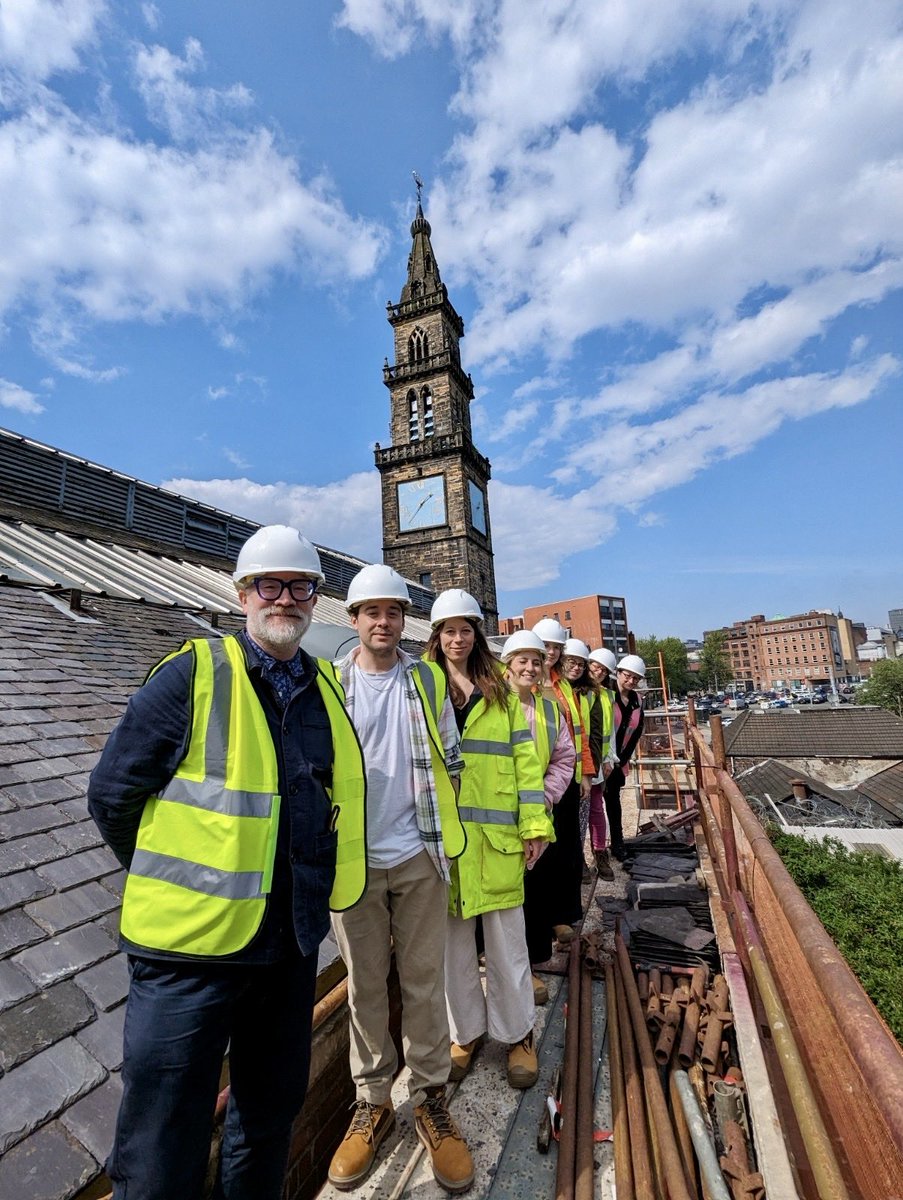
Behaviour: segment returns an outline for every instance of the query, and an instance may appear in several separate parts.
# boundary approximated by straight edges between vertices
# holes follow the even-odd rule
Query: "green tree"
[[[703,687],[710,690],[723,689],[734,677],[730,658],[725,649],[726,637],[723,631],[714,631],[706,636],[700,656],[698,678]]]
[[[856,700],[857,704],[876,705],[882,707],[903,718],[903,659],[884,659],[875,663],[869,680],[857,690]]]
[[[662,687],[658,669],[659,663],[658,654],[662,654],[666,678],[670,697],[684,696],[692,684],[692,677],[688,667],[686,649],[680,638],[671,636],[660,639],[652,635],[636,640],[637,652],[643,659],[649,671],[647,678],[651,687]]]

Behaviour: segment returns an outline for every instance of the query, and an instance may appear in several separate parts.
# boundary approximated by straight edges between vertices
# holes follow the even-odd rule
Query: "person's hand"
[[[530,838],[523,841],[523,846],[525,858],[525,866],[528,871],[536,864],[546,847],[548,843],[539,838]]]
[[[585,776],[580,780],[579,791],[580,800],[585,800],[590,797],[591,787],[591,780]]]
[[[613,764],[609,762],[605,762],[602,769],[604,778],[607,779],[613,771]]]

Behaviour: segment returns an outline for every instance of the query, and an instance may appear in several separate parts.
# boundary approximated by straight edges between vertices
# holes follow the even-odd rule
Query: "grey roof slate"
[[[859,790],[903,823],[903,761],[875,774],[859,785]]]
[[[823,707],[766,711],[748,709],[724,728],[725,748],[728,755],[737,758],[864,758],[903,759],[903,721],[880,707],[848,705],[836,708]]]

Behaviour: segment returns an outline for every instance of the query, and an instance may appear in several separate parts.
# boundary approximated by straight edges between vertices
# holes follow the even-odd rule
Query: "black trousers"
[[[231,1091],[225,1121],[219,1176],[214,1195],[232,1200],[280,1200],[292,1125],[304,1099],[309,1074],[312,1018],[318,954],[298,954],[271,965],[218,964],[129,958],[131,981],[124,1028],[123,1094],[113,1150],[107,1165],[115,1200],[200,1200],[206,1175],[215,1106],[225,1050],[229,1047]]]
[[[528,952],[531,963],[544,962],[552,956],[553,927],[557,925],[572,925],[583,918],[581,892],[583,858],[579,834],[579,787],[573,779],[558,804],[553,808],[552,817],[557,840],[548,846],[532,870],[526,872],[524,910]]]
[[[605,781],[604,788],[604,800],[609,829],[609,836],[611,851],[615,857],[622,859],[624,855],[624,846],[622,824],[621,791],[625,782],[625,775],[620,766],[615,766]]]

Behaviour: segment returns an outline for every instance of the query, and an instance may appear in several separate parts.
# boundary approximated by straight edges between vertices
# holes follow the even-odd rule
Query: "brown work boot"
[[[395,1123],[395,1114],[391,1099],[383,1105],[375,1105],[361,1099],[356,1104],[351,1123],[330,1164],[327,1178],[339,1190],[352,1189],[362,1182],[371,1169],[380,1143]]]
[[[423,1104],[414,1108],[415,1127],[418,1138],[429,1153],[434,1177],[445,1190],[456,1193],[466,1191],[472,1184],[474,1177],[473,1161],[464,1139],[447,1109],[444,1087],[428,1088]]]
[[[572,926],[562,924],[553,926],[553,933],[558,942],[563,945],[566,945],[573,941],[575,935],[575,931]]]
[[[463,1079],[470,1069],[474,1056],[484,1040],[484,1034],[468,1043],[462,1044],[452,1042],[450,1051],[451,1065],[449,1076],[449,1082],[457,1082]]]
[[[539,978],[535,973],[531,975],[532,981],[534,1004],[537,1006],[545,1005],[548,1001],[549,995],[547,987],[543,980]]]
[[[609,854],[607,849],[594,851],[596,867],[599,878],[610,881],[614,881],[614,872],[610,863]]]
[[[532,1087],[536,1083],[538,1076],[538,1062],[533,1029],[521,1041],[510,1046],[508,1052],[508,1061],[507,1078],[510,1086],[519,1089]]]

